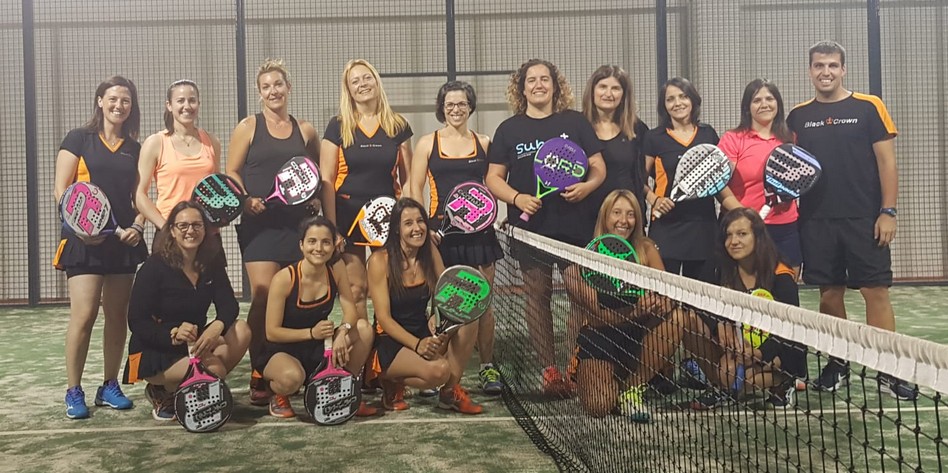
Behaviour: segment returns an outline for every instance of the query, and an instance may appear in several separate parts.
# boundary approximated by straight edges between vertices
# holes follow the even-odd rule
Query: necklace
[[[190,147],[193,142],[194,142],[194,138],[192,136],[190,141],[189,141],[184,137],[187,135],[180,135],[176,133],[172,136],[177,136],[185,145],[186,147]]]
[[[109,140],[103,133],[101,136],[103,140],[107,143],[110,148],[114,148],[119,142],[123,138],[119,137]]]

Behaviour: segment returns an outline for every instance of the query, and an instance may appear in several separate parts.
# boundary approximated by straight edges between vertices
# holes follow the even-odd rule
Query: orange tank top
[[[215,165],[217,158],[212,144],[206,132],[199,129],[200,138],[202,145],[201,152],[195,156],[185,156],[176,150],[172,142],[172,136],[161,131],[161,151],[157,162],[154,176],[156,181],[157,195],[156,205],[163,218],[167,218],[174,207],[179,202],[191,199],[191,195],[197,183],[208,175],[214,173]]]

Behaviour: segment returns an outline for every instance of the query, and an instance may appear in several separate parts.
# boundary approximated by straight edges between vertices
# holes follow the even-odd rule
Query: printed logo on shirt
[[[364,144],[359,144],[360,148],[381,148],[382,146],[381,144],[373,143],[366,143]]]
[[[533,141],[535,142],[525,143],[518,143],[515,148],[517,155],[517,159],[519,160],[526,157],[531,156],[543,145],[544,141],[538,140]]]
[[[122,151],[124,152],[120,152],[119,155],[124,156],[131,159],[135,159],[135,157],[129,153]]]
[[[851,125],[858,124],[858,118],[835,118],[829,117],[823,121],[808,121],[804,123],[804,128],[816,128],[825,126],[842,125]]]

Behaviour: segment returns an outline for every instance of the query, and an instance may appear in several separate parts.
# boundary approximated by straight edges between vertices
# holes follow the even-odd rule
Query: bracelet
[[[316,340],[316,338],[313,334],[313,328],[315,328],[316,327],[312,327],[309,329],[309,333],[310,335],[312,340]]]
[[[143,226],[137,223],[134,223],[128,227],[137,231],[141,234],[145,233],[144,232],[144,230]]]
[[[423,338],[420,338],[416,344],[416,347],[414,349],[415,353],[418,353],[418,349]]]
[[[516,198],[523,194],[518,192],[513,198],[511,203],[516,206]]]

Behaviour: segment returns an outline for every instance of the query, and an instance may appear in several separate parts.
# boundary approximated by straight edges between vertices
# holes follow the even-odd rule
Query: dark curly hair
[[[204,226],[204,238],[199,247],[194,263],[194,267],[199,273],[203,273],[213,266],[224,264],[221,244],[218,238],[207,238],[211,225],[202,207],[193,201],[182,201],[174,206],[164,227],[159,230],[153,250],[154,255],[162,258],[169,266],[184,269],[183,255],[171,233],[176,218],[179,213],[187,209],[196,209],[200,215]]]

